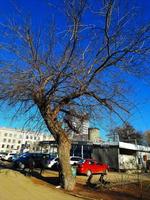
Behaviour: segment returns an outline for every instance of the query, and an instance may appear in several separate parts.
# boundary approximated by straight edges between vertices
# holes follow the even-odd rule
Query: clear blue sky
[[[63,20],[62,16],[55,11],[55,9],[51,9],[47,6],[47,2],[53,2],[50,0],[15,0],[17,1],[9,0],[1,0],[0,3],[1,3],[0,10],[0,22],[4,22],[6,18],[12,17],[12,15],[15,15],[15,6],[17,9],[20,8],[24,11],[22,12],[27,14],[32,15],[35,25],[42,24],[42,21],[48,18],[49,13],[53,11],[54,16],[59,20],[63,21]],[[130,81],[132,82],[133,80],[133,85],[137,86],[136,87],[136,91],[134,95],[133,93],[133,100],[135,104],[136,105],[134,110],[132,110],[131,115],[128,120],[137,130],[144,131],[150,129],[150,86],[143,82],[138,82],[140,81],[134,79]],[[0,126],[7,127],[17,127],[21,128],[23,124],[24,120],[23,119],[15,122],[15,123],[10,120],[12,114],[10,110],[6,110],[5,106],[1,106],[0,119]],[[133,0],[129,2],[133,2],[133,4],[137,6],[136,7],[140,9],[141,12],[139,17],[142,24],[145,20],[150,22],[150,1],[146,0]],[[101,131],[104,135],[106,133],[108,128],[109,128],[113,125],[112,124],[105,121],[104,123],[100,125]],[[116,126],[120,124],[120,122],[116,120]],[[58,2],[58,0],[56,1],[52,1],[54,2]],[[143,65],[145,64],[143,60]],[[102,122],[97,122],[100,123]]]

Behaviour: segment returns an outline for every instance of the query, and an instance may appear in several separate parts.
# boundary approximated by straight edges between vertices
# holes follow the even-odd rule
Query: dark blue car
[[[49,158],[49,155],[48,154],[38,153],[27,153],[23,154],[13,162],[13,167],[17,169],[18,167],[19,169],[30,168],[32,164],[33,166],[34,164],[34,168],[39,168],[44,167],[45,164],[47,159]]]

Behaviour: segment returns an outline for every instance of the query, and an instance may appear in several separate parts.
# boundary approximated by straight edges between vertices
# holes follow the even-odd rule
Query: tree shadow
[[[60,184],[59,177],[57,176],[50,176],[46,177],[48,176],[43,176],[43,175],[36,171],[33,171],[31,175],[31,176],[35,178],[43,181],[54,186],[58,186]]]
[[[53,176],[50,176],[50,172],[47,171],[49,170],[44,170],[42,174],[40,174],[40,170],[39,168],[35,168],[32,172],[29,172],[28,169],[22,170],[16,169],[14,168],[12,163],[11,163],[0,161],[0,170],[7,169],[9,169],[20,173],[24,175],[24,176],[31,177],[38,179],[52,185],[57,186],[59,185],[59,178],[56,174],[56,176],[51,175]],[[47,174],[48,172],[48,176],[47,177],[42,175],[46,172]],[[53,171],[55,171],[54,169]]]
[[[11,169],[12,168],[12,164],[9,162],[1,161],[0,159],[0,170],[5,169]]]

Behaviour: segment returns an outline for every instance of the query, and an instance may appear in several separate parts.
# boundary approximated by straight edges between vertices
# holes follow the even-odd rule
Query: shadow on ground
[[[44,170],[42,174],[40,174],[40,169],[34,169],[34,171],[30,173],[29,174],[28,169],[22,170],[14,169],[12,163],[10,162],[0,161],[0,170],[5,169],[10,169],[14,171],[16,171],[24,175],[24,176],[33,177],[45,182],[49,184],[51,184],[55,186],[59,185],[59,177],[50,176],[46,177],[42,175],[44,172]]]

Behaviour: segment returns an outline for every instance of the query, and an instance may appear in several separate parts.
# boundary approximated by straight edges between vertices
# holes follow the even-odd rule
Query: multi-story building
[[[75,132],[72,132],[72,139],[75,140],[85,141],[88,140],[88,136],[89,122],[88,120],[85,120],[81,122],[79,120],[75,120],[74,123],[75,127],[78,128],[79,132],[77,135]]]
[[[53,140],[52,136],[48,135],[48,134],[32,132],[19,130],[20,129],[4,128],[0,128],[0,152],[20,152],[22,148],[26,148],[34,150],[34,149],[38,144],[40,141],[49,140]]]
[[[70,135],[71,140],[72,139],[76,139],[75,138],[80,136],[81,140],[83,139],[81,138],[86,139],[84,138],[88,139],[88,135],[89,121],[88,119],[82,120],[81,120],[76,117],[71,117],[66,115],[67,122],[68,120],[72,127],[72,130],[67,124],[66,122],[65,127],[67,131]]]

